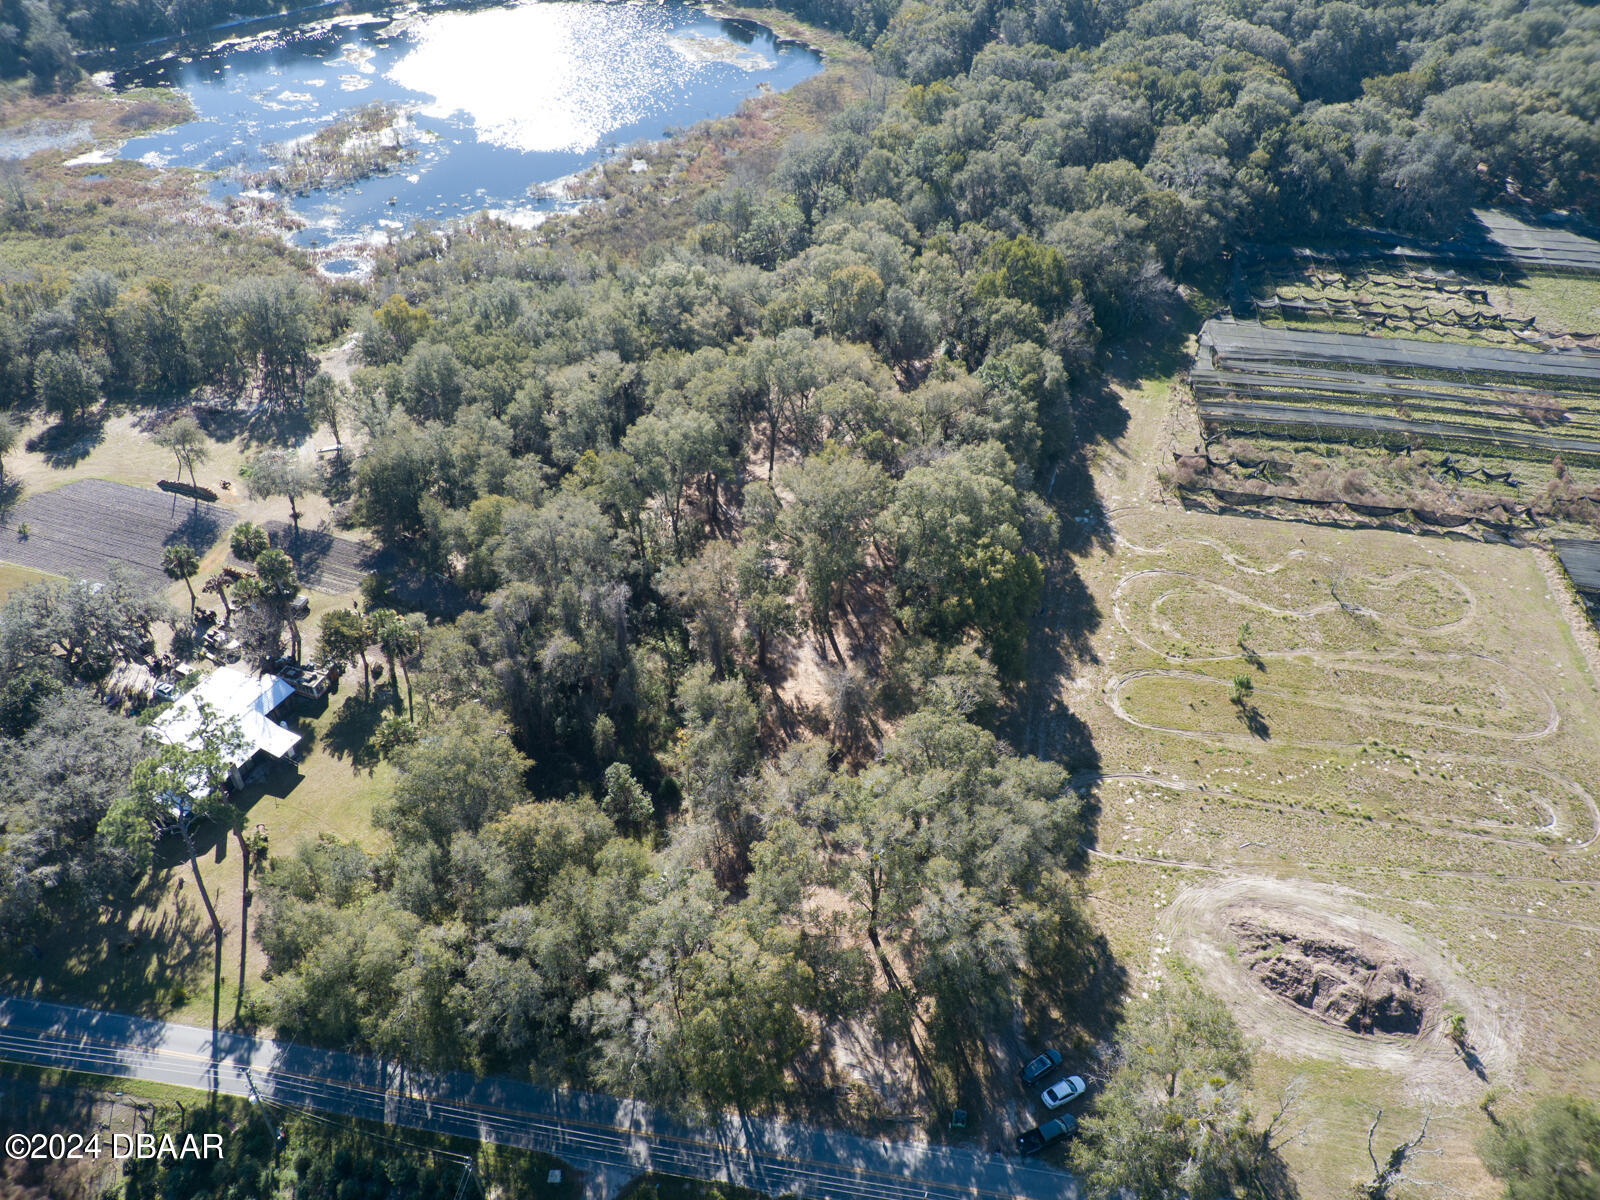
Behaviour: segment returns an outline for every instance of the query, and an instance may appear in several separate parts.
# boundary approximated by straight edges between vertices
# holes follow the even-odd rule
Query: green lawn
[[[264,825],[270,838],[270,854],[281,856],[292,852],[296,846],[324,834],[377,849],[383,836],[371,825],[372,812],[387,791],[390,769],[365,750],[364,738],[389,695],[387,688],[377,688],[370,704],[361,699],[358,678],[348,673],[339,691],[320,712],[309,708],[297,719],[285,722],[304,736],[302,763],[282,765],[269,776],[239,793],[235,800],[247,809],[247,828]],[[231,1017],[238,985],[241,869],[236,843],[231,838],[204,858],[203,873],[225,925],[223,1016]],[[198,974],[192,974],[185,1001],[171,1017],[203,1025],[210,1020],[209,962],[201,962]],[[257,993],[266,957],[252,939],[246,961],[245,996]],[[175,912],[188,888],[178,889],[177,879],[189,871],[184,863],[168,874],[168,909]]]
[[[54,577],[32,569],[0,561],[0,603],[4,602],[13,591]]]

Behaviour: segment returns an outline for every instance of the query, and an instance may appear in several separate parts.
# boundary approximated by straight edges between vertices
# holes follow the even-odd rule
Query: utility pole
[[[280,1140],[281,1136],[272,1120],[266,1104],[259,1092],[253,1079],[249,1064],[247,1063],[241,1068],[249,1091],[249,1098],[261,1114],[272,1135],[275,1147]]]

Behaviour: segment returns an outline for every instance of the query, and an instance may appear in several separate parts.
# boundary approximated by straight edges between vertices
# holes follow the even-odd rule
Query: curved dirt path
[[[1546,690],[1530,685],[1531,693],[1541,699],[1546,710],[1544,723],[1531,730],[1497,730],[1476,726],[1456,725],[1419,714],[1384,708],[1374,697],[1346,701],[1293,694],[1297,703],[1320,709],[1349,714],[1375,713],[1388,721],[1460,735],[1512,742],[1533,742],[1550,738],[1560,726],[1559,710]],[[1227,681],[1200,672],[1171,668],[1142,668],[1111,676],[1101,690],[1118,718],[1135,727],[1168,735],[1248,745],[1257,742],[1250,734],[1232,735],[1217,732],[1189,731],[1142,721],[1124,709],[1121,693],[1130,684],[1142,679],[1161,678],[1187,679],[1202,685],[1227,686]],[[1314,665],[1331,667],[1336,661],[1348,667],[1357,666],[1371,674],[1389,674],[1399,679],[1410,673],[1388,670],[1381,666],[1387,655],[1340,658],[1301,651],[1288,651],[1260,656],[1264,659],[1308,658]],[[1361,745],[1361,740],[1337,739],[1279,739],[1278,744],[1309,748],[1344,748]],[[1438,655],[1433,661],[1443,664],[1483,658],[1477,655]],[[1286,694],[1270,683],[1257,685],[1256,694]],[[1483,659],[1509,673],[1514,670],[1490,659]],[[1404,661],[1417,662],[1417,657],[1407,655]]]
[[[1393,590],[1414,579],[1429,576],[1442,578],[1461,592],[1465,612],[1455,620],[1431,626],[1414,626],[1363,605],[1342,603],[1334,599],[1299,608],[1285,608],[1257,598],[1196,572],[1174,568],[1151,567],[1134,571],[1120,578],[1112,593],[1112,607],[1119,624],[1138,644],[1164,657],[1171,657],[1146,641],[1140,631],[1130,625],[1122,603],[1124,590],[1136,582],[1157,577],[1184,579],[1222,595],[1236,606],[1253,609],[1268,615],[1299,621],[1340,612],[1369,619],[1390,630],[1422,637],[1443,637],[1460,631],[1475,622],[1478,603],[1474,592],[1454,576],[1434,568],[1410,570],[1367,581],[1366,586],[1373,590]],[[1208,657],[1186,655],[1187,661],[1218,661],[1242,655],[1230,654]],[[1152,610],[1177,593],[1163,593],[1150,603]]]
[[[1567,854],[1591,852],[1600,842],[1600,803],[1591,792],[1575,780],[1525,759],[1466,753],[1411,753],[1412,760],[1443,769],[1456,769],[1469,764],[1489,769],[1526,771],[1539,776],[1568,797],[1567,805],[1539,798],[1535,805],[1550,818],[1541,827],[1495,822],[1477,830],[1444,822],[1426,822],[1432,833],[1462,840]],[[1084,771],[1070,777],[1069,785],[1081,792],[1107,781],[1143,782],[1176,791],[1197,792],[1245,800],[1231,791],[1146,772],[1114,772]],[[1257,744],[1249,735],[1223,735],[1171,729],[1137,721],[1122,710],[1119,695],[1110,694],[1111,687],[1143,675],[1189,676],[1189,672],[1152,670],[1129,672],[1108,682],[1108,704],[1119,717],[1136,727],[1205,742],[1230,739],[1247,748]],[[1279,744],[1302,749],[1350,749],[1360,746],[1360,741],[1314,741],[1279,739]],[[1402,823],[1375,818],[1377,827],[1402,829],[1410,827]],[[1533,740],[1511,736],[1512,741]],[[1564,839],[1552,844],[1552,838]]]
[[[1587,872],[1600,838],[1600,806],[1580,755],[1561,751],[1582,730],[1564,686],[1501,656],[1475,652],[1486,621],[1498,631],[1500,594],[1456,559],[1369,554],[1362,545],[1254,536],[1243,518],[1213,526],[1169,502],[1155,480],[1181,399],[1163,397],[1128,406],[1136,419],[1125,440],[1139,451],[1102,465],[1109,545],[1094,588],[1104,615],[1095,670],[1060,697],[1075,708],[1097,696],[1115,713],[1106,768],[1074,774],[1070,785],[1088,795],[1099,784],[1127,784],[1100,796],[1107,813],[1120,794],[1187,813],[1196,799],[1212,795],[1243,806],[1231,828],[1247,829],[1251,806],[1301,802],[1270,787],[1258,797],[1236,793],[1191,767],[1182,747],[1199,742],[1259,751],[1264,744],[1221,717],[1219,733],[1160,729],[1162,722],[1191,722],[1163,697],[1126,692],[1132,667],[1145,664],[1176,679],[1222,671],[1247,656],[1232,646],[1231,622],[1253,617],[1269,672],[1256,685],[1324,704],[1286,719],[1272,739],[1292,761],[1342,756],[1360,745],[1350,714],[1397,722],[1390,737],[1408,750],[1392,784],[1383,773],[1349,784],[1364,797],[1407,796],[1404,810],[1374,814],[1375,837],[1449,838],[1435,845],[1457,866],[1395,865],[1374,857],[1323,870],[1278,862],[1272,849],[1234,854],[1232,843],[1162,842],[1182,857],[1082,848],[1095,864],[1126,863],[1180,889],[1170,904],[1137,923],[1155,922],[1151,974],[1159,979],[1164,953],[1182,954],[1235,1013],[1248,1033],[1281,1054],[1392,1070],[1407,1089],[1451,1107],[1472,1102],[1485,1086],[1445,1036],[1443,1005],[1465,1014],[1470,1042],[1491,1084],[1518,1084],[1524,1025],[1543,1028],[1542,1014],[1510,1007],[1523,990],[1506,980],[1504,996],[1477,988],[1453,956],[1474,959],[1466,944],[1443,946],[1422,931],[1471,919],[1561,942],[1600,934],[1589,900],[1560,914],[1522,904],[1531,888],[1571,890],[1600,898],[1600,882]],[[1394,949],[1438,987],[1441,1001],[1418,1037],[1366,1036],[1324,1021],[1258,984],[1244,947],[1234,947],[1227,917],[1249,907],[1324,921]],[[1347,669],[1407,674],[1409,678],[1346,677]],[[1162,733],[1186,739],[1162,747]],[[1432,782],[1411,780],[1414,765]]]
[[[1364,587],[1392,590],[1425,575],[1441,579],[1458,593],[1465,610],[1456,619],[1433,626],[1416,626],[1368,607],[1341,605],[1335,600],[1297,608],[1279,606],[1193,571],[1150,566],[1124,574],[1113,588],[1111,606],[1118,624],[1135,644],[1174,666],[1171,670],[1148,668],[1111,676],[1102,686],[1102,696],[1119,720],[1150,732],[1248,749],[1258,742],[1249,732],[1185,730],[1139,719],[1125,705],[1123,691],[1138,679],[1163,676],[1223,686],[1209,675],[1180,669],[1182,665],[1245,660],[1245,654],[1172,654],[1151,643],[1131,617],[1124,599],[1127,589],[1139,581],[1167,575],[1220,593],[1232,603],[1286,619],[1304,620],[1342,610],[1361,615],[1394,632],[1432,638],[1454,635],[1475,622],[1480,602],[1474,590],[1449,572],[1431,567],[1401,571],[1362,583]],[[1453,768],[1468,763],[1490,768],[1507,766],[1541,775],[1563,793],[1567,803],[1541,798],[1534,803],[1548,819],[1539,826],[1492,824],[1480,829],[1453,827],[1448,822],[1428,822],[1430,829],[1448,836],[1522,848],[1553,849],[1568,853],[1590,851],[1600,839],[1600,807],[1591,793],[1575,781],[1526,760],[1457,752],[1449,754],[1412,754],[1414,759]],[[1560,729],[1560,711],[1551,693],[1526,674],[1486,654],[1432,654],[1422,661],[1438,665],[1475,660],[1490,669],[1487,687],[1504,695],[1519,694],[1544,710],[1544,722],[1536,728],[1495,729],[1449,722],[1366,698],[1347,701],[1296,694],[1297,701],[1333,713],[1353,715],[1375,714],[1397,723],[1453,735],[1527,744],[1549,739]],[[1315,667],[1417,678],[1417,672],[1402,669],[1420,661],[1412,650],[1381,653],[1302,646],[1259,653],[1264,661],[1305,661]],[[1245,559],[1214,538],[1176,537],[1155,548],[1141,545],[1119,534],[1118,544],[1141,554],[1164,554],[1180,542],[1203,546],[1243,575],[1267,579],[1312,558],[1331,563],[1326,556],[1295,548],[1267,566]],[[1279,735],[1277,743],[1300,749],[1349,749],[1361,744],[1357,739],[1287,739]],[[1160,620],[1153,610],[1173,593],[1163,593],[1151,601],[1151,621]],[[1157,776],[1150,781],[1172,786]],[[1553,847],[1550,838],[1564,839]]]

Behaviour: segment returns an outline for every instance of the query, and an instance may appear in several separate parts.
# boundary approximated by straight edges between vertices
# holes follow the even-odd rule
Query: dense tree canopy
[[[1074,879],[1083,820],[1067,769],[1017,754],[996,732],[1030,674],[1030,633],[1053,571],[1067,572],[1050,489],[1080,459],[1100,356],[1173,311],[1177,288],[1246,240],[1329,235],[1361,222],[1450,237],[1480,202],[1585,203],[1594,190],[1593,26],[1575,4],[1526,9],[1391,2],[1259,6],[815,0],[802,13],[860,38],[895,85],[828,106],[763,169],[700,186],[690,227],[627,254],[556,236],[539,245],[494,223],[409,237],[379,257],[344,413],[364,445],[350,477],[351,515],[414,566],[453,577],[476,607],[424,631],[417,659],[417,740],[397,747],[384,853],[326,843],[276,867],[262,920],[285,1028],[433,1062],[463,1053],[477,1063],[705,1105],[776,1103],[836,1020],[867,1013],[910,1050],[1005,1025],[1025,993],[1089,952]],[[1112,1085],[1086,1130],[1101,1184],[1149,1196],[1219,1194],[1245,1180],[1261,1148],[1242,1097],[1249,1057],[1216,1005],[1178,982],[1134,1013]],[[342,616],[324,626],[329,655],[353,661],[373,632]],[[234,350],[235,371],[264,388],[265,367]]]
[[[325,301],[311,285],[294,277],[246,276],[216,285],[208,282],[182,284],[162,276],[125,280],[92,268],[71,281],[53,273],[23,272],[0,285],[0,346],[5,347],[6,368],[0,371],[0,406],[35,404],[64,421],[81,422],[101,399],[167,404],[188,398],[197,388],[225,399],[257,398],[280,407],[297,408],[314,373],[311,349],[328,329]],[[192,473],[202,441],[193,418],[178,417],[169,421],[160,441],[175,453],[179,467]],[[15,221],[27,229],[31,209],[0,209],[0,229]]]
[[[78,692],[64,692],[37,700],[24,728],[8,727],[0,739],[0,908],[0,949],[10,950],[24,938],[42,938],[55,925],[96,909],[102,896],[122,882],[131,864],[116,847],[104,844],[97,836],[98,824],[121,793],[143,748],[140,730]],[[24,676],[12,674],[6,681],[7,713],[16,719],[12,705],[13,683]]]
[[[1140,340],[1242,242],[1328,236],[1368,222],[1431,238],[1454,236],[1482,202],[1593,209],[1600,190],[1600,27],[1581,3],[1195,0],[800,0],[795,9],[868,45],[882,78],[808,93],[802,132],[738,158],[721,128],[659,206],[645,191],[536,239],[490,219],[395,239],[368,282],[324,289],[299,272],[198,281],[21,272],[0,285],[0,404],[84,421],[99,403],[254,402],[276,420],[304,405],[360,453],[324,474],[274,449],[251,462],[251,490],[294,502],[315,486],[412,576],[446,577],[461,603],[423,628],[385,600],[323,618],[319,649],[332,662],[416,666],[415,707],[380,735],[393,775],[374,849],[324,839],[281,856],[267,873],[258,928],[273,974],[269,1016],[286,1035],[367,1048],[414,1064],[472,1065],[699,1106],[775,1106],[822,1065],[839,1023],[860,1018],[915,1060],[929,1044],[987,1046],[1041,992],[1064,1008],[1092,950],[1077,891],[1083,810],[1067,772],[1006,743],[1043,647],[1030,640],[1050,580],[1070,577],[1058,476],[1081,475],[1104,351]],[[1249,1056],[1220,1006],[1177,978],[1131,1012],[1108,1086],[1083,1131],[1092,1186],[1144,1197],[1225,1195],[1249,1180],[1262,1146],[1243,1099]],[[64,689],[103,677],[118,651],[144,642],[159,609],[119,580],[27,588],[0,615],[0,724],[35,775]],[[208,5],[0,0],[0,71],[69,83],[72,46],[129,41],[211,20]],[[257,571],[226,587],[263,654],[297,636],[293,563],[243,523],[232,545]],[[64,859],[40,840],[20,842],[8,928],[33,922]],[[348,323],[360,333],[349,383],[316,374],[312,350]],[[1567,1143],[1576,1118],[1495,1149],[1509,1173]],[[193,479],[198,426],[178,417],[161,441]],[[648,211],[666,234],[607,242],[602,231]],[[41,808],[29,829],[67,821]]]
[[[1600,1195],[1600,1106],[1587,1099],[1570,1096],[1552,1096],[1539,1099],[1529,1112],[1496,1122],[1480,1143],[1480,1152],[1491,1175],[1503,1182],[1505,1200],[1593,1200]]]
[[[1157,1200],[1184,1198],[1219,1200],[1238,1194],[1238,1188],[1252,1179],[1264,1150],[1262,1137],[1253,1129],[1243,1090],[1250,1073],[1250,1056],[1238,1029],[1223,1004],[1180,975],[1133,1009],[1118,1039],[1115,1070],[1092,1115],[1086,1118],[1073,1156],[1098,1194]]]
[[[34,666],[64,680],[98,680],[108,674],[118,657],[135,657],[152,643],[152,624],[168,615],[168,608],[115,568],[108,581],[55,581],[36,584],[17,591],[0,610],[0,679]]]

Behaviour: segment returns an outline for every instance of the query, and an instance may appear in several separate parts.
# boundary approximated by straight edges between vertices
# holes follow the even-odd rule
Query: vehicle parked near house
[[[279,672],[280,677],[290,683],[298,695],[310,699],[320,699],[328,693],[330,686],[329,675],[314,664],[303,666],[290,666]]]
[[[1044,1123],[1037,1128],[1026,1130],[1017,1137],[1017,1150],[1024,1155],[1035,1155],[1049,1146],[1066,1138],[1076,1131],[1077,1125],[1076,1118],[1070,1114],[1063,1114]]]

